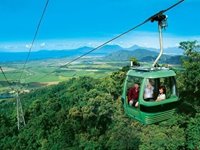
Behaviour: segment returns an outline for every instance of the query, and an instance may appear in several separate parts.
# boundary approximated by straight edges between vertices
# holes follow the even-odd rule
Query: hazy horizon
[[[62,51],[62,50],[66,51],[70,51],[79,49],[84,48],[94,48],[97,46],[87,45],[83,45],[79,47],[65,48],[55,49],[57,48],[51,49],[45,49],[45,47],[41,47],[38,49],[34,49],[34,45],[33,48],[32,52],[47,51]],[[139,45],[135,44],[128,47],[126,47],[116,44],[108,44],[104,46],[99,48],[100,49],[106,46],[118,46],[122,48],[123,50],[130,49],[134,47],[138,48],[151,49],[159,50],[160,48],[151,47]],[[12,50],[14,51],[10,50],[6,49],[7,50],[3,49],[5,50],[0,49],[0,52],[7,52],[11,53],[14,52],[12,53],[17,52],[27,52],[28,54],[28,49],[24,50],[26,49],[22,50],[24,49],[19,50],[21,49],[17,50]],[[177,48],[179,47],[177,46],[174,46],[170,47],[164,47],[164,49]]]

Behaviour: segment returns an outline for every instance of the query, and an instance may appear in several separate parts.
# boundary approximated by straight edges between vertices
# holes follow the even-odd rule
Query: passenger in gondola
[[[153,87],[151,82],[149,81],[147,84],[147,85],[144,91],[144,99],[145,101],[149,101],[153,100],[154,87]]]
[[[166,99],[166,90],[165,86],[160,86],[159,90],[159,94],[156,100],[156,101],[160,101]]]
[[[128,102],[130,106],[138,107],[138,103],[139,91],[139,85],[136,83],[135,83],[132,88],[129,89],[128,94]]]

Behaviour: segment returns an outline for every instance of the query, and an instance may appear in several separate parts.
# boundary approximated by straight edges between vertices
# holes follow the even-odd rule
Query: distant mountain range
[[[114,52],[104,57],[104,60],[117,61],[126,61],[130,60],[131,57],[135,57],[136,58],[141,62],[154,62],[154,61],[157,57],[159,53],[157,52],[144,49],[136,49],[131,51],[129,50],[122,50]],[[180,64],[181,62],[181,57],[184,57],[181,55],[169,55],[163,54],[160,59],[159,62],[169,64]]]
[[[101,56],[105,58],[105,59],[109,59],[116,60],[116,59],[121,60],[126,60],[131,56],[132,56],[144,61],[147,60],[151,60],[155,58],[158,54],[159,49],[141,47],[136,45],[133,46],[129,48],[123,48],[117,45],[108,45],[96,50],[89,54],[89,56]],[[92,50],[94,48],[90,47],[80,47],[82,48],[63,50],[43,50],[35,52],[31,52],[30,55],[29,60],[54,59],[55,59],[67,57],[76,57],[86,53]],[[28,52],[0,52],[0,62],[3,63],[8,62],[25,61],[26,58],[28,54]],[[183,51],[182,50],[175,47],[173,48],[168,48],[164,50],[164,54],[165,53],[169,54],[164,57],[167,57],[167,59],[173,57],[168,55],[183,55]]]
[[[177,47],[167,47],[169,48],[164,48],[163,50],[164,52],[162,53],[169,55],[183,55],[183,50]],[[142,47],[137,45],[134,45],[131,47],[127,49],[129,50],[144,49],[151,51],[158,52],[161,50],[159,49],[146,47]]]
[[[151,51],[144,49],[137,49],[133,50],[122,50],[114,52],[105,57],[106,59],[117,60],[127,60],[131,57],[134,57],[140,60],[141,59],[148,56],[155,57],[159,54],[158,53],[153,51]]]

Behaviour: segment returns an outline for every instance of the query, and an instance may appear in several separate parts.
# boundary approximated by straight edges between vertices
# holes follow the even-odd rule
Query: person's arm
[[[128,91],[128,100],[129,102],[132,98],[132,89],[131,87]]]
[[[166,99],[166,95],[164,94],[162,94],[158,96],[156,100],[156,101],[160,101]]]

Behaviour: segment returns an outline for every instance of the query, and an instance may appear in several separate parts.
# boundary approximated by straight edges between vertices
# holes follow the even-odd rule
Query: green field
[[[63,81],[69,80],[70,78],[82,76],[90,76],[94,78],[102,78],[120,69],[124,66],[129,65],[128,61],[121,62],[117,61],[105,61],[101,59],[97,58],[93,58],[89,57],[91,58],[83,58],[78,61],[76,61],[66,67],[60,67],[70,62],[70,59],[62,58],[64,59],[51,59],[45,60],[29,61],[26,65],[24,70],[22,73],[22,67],[23,69],[24,62],[16,62],[12,63],[0,64],[2,67],[6,76],[9,81],[14,87],[15,88],[27,90],[28,89],[33,89],[49,85],[56,84]],[[4,93],[10,91],[9,87],[2,73],[0,75],[0,93]],[[142,63],[142,65],[148,66],[152,66],[151,65],[150,63]],[[175,68],[179,68],[179,66],[174,66]],[[19,83],[19,81],[21,75],[21,79]]]
[[[67,63],[71,60],[65,59],[54,59],[35,61],[31,61],[27,63],[23,72],[22,71],[23,66],[23,62],[19,63],[20,62],[13,63],[1,64],[6,76],[10,83],[18,83],[21,74],[22,74],[21,81],[20,79],[20,84],[26,85],[26,89],[38,88],[39,87],[47,85],[56,84],[61,81],[65,81],[73,77],[86,76],[90,76],[96,78],[101,78],[106,76],[126,65],[128,65],[128,62],[105,62],[101,60],[98,60],[94,58],[85,58],[71,64],[66,67],[60,67]],[[0,75],[0,92],[7,90],[8,90],[8,86],[2,73]]]

